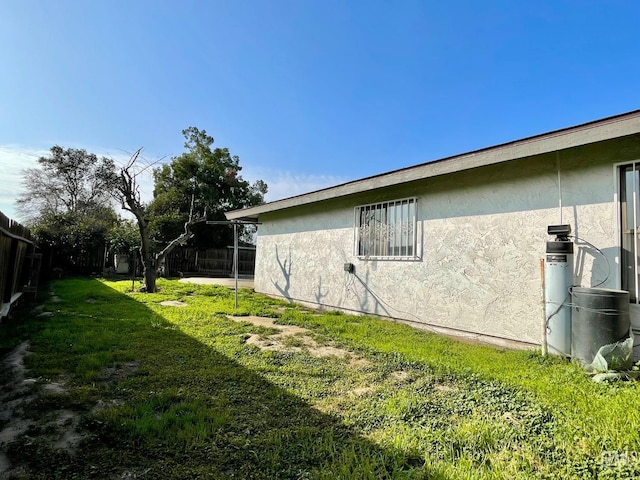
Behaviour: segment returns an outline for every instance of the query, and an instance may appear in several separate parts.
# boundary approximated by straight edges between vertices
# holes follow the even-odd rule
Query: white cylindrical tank
[[[545,280],[545,310],[547,334],[547,345],[549,353],[557,355],[571,356],[571,288],[573,284],[573,258],[574,244],[570,241],[557,241],[547,241],[544,268]]]

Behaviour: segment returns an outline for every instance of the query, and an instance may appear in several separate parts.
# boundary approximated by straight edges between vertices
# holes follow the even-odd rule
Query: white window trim
[[[635,160],[614,163],[613,167],[614,173],[613,178],[615,183],[613,186],[613,197],[615,208],[615,215],[616,221],[615,223],[618,252],[613,267],[615,274],[615,289],[622,289],[622,233],[621,188],[621,167],[627,166],[633,164],[640,164],[640,159],[633,159]],[[631,325],[636,335],[640,334],[640,303],[630,301],[630,315]]]
[[[409,197],[357,206],[354,209],[354,254],[357,258],[365,260],[414,260],[419,259],[418,230],[418,201],[417,197]],[[360,227],[360,211],[365,208],[372,209],[378,207],[401,204],[407,202],[413,205],[413,216],[408,223],[410,224],[410,232],[407,237],[411,239],[413,250],[412,255],[362,255],[359,250],[361,228]]]
[[[634,165],[640,166],[640,158],[623,162],[618,162],[613,165],[615,186],[614,191],[614,200],[616,220],[616,234],[618,249],[618,254],[616,260],[616,281],[615,285],[617,289],[622,289],[622,271],[624,267],[622,264],[622,250],[623,246],[622,237],[623,232],[622,227],[622,213],[621,201],[622,197],[621,186],[622,178],[621,171],[623,167]],[[640,286],[636,280],[636,291],[637,301],[631,301],[631,305],[640,307]],[[640,208],[638,195],[640,191],[636,191],[636,196],[634,200],[634,209]],[[636,271],[635,278],[638,278],[638,267],[637,260],[635,265]],[[640,250],[636,245],[636,259],[640,254]],[[640,228],[640,225],[635,226]]]

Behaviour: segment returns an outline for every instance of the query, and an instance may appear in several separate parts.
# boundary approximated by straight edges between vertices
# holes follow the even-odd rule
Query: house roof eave
[[[257,220],[260,214],[299,206],[376,189],[447,174],[571,148],[640,133],[640,109],[631,112],[511,142],[449,157],[357,180],[342,184],[244,209],[227,212],[226,216],[228,220],[244,219]]]

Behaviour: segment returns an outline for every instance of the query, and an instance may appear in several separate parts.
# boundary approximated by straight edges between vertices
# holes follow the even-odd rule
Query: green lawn
[[[33,389],[43,392],[21,407],[21,414],[30,424],[26,432],[2,446],[13,466],[18,465],[29,478],[199,478],[338,479],[423,478],[427,479],[640,478],[640,390],[639,383],[595,384],[577,367],[564,361],[540,357],[537,353],[501,350],[462,343],[376,318],[351,316],[330,312],[323,314],[241,290],[239,310],[234,309],[233,292],[225,287],[192,285],[160,280],[161,294],[131,293],[131,283],[72,278],[52,284],[56,297],[47,299],[44,309],[53,315],[38,317],[25,311],[0,327],[0,346],[5,350],[29,339],[31,352],[25,360],[29,376],[38,379]],[[45,420],[58,412],[76,412],[78,420],[67,420],[81,435],[72,448],[60,448],[59,431]],[[303,326],[311,331],[281,338],[279,328],[228,319],[227,315],[274,317],[276,324]],[[160,306],[163,300],[182,300],[188,307]],[[338,356],[317,353],[323,345],[337,348]],[[51,381],[63,386],[63,392],[47,391]],[[5,392],[3,400],[7,403],[20,395]],[[10,420],[0,419],[0,428],[10,426]]]

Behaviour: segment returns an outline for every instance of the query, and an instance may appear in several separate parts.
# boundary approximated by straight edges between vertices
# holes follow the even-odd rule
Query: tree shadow
[[[8,449],[9,461],[21,464],[30,472],[45,472],[45,477],[86,478],[132,478],[137,475],[153,478],[371,478],[427,478],[422,455],[379,446],[344,424],[338,416],[321,412],[303,399],[268,380],[256,370],[248,368],[215,347],[215,342],[207,344],[184,333],[163,317],[143,304],[95,280],[60,281],[68,287],[55,289],[61,300],[59,313],[45,319],[26,319],[39,325],[33,329],[34,368],[47,366],[61,370],[63,376],[71,377],[77,392],[84,392],[74,398],[56,398],[55,406],[70,404],[84,411],[83,423],[91,432],[72,455],[63,455],[33,440]],[[225,337],[216,341],[236,343],[235,357],[256,356],[265,361],[265,371],[288,368],[292,353],[264,352],[242,344],[250,327],[231,323],[224,328]],[[112,363],[136,360],[140,368],[132,375],[114,380],[80,378],[74,367],[96,356],[113,355]],[[185,317],[209,329],[212,339],[217,335],[216,322],[232,322],[221,317],[191,318]],[[49,342],[37,332],[65,338],[64,342]],[[50,365],[37,354],[42,349],[46,350],[42,357],[59,359],[60,364]],[[429,478],[447,478],[438,472],[430,471]],[[83,288],[71,286],[74,281]]]
[[[279,256],[278,247],[276,244],[275,248],[276,252],[276,260],[278,264],[280,270],[284,279],[284,286],[281,286],[278,281],[270,280],[274,286],[280,293],[283,297],[290,301],[291,299],[289,291],[291,284],[291,273],[292,265],[291,252],[289,248],[288,257],[282,261]]]
[[[363,279],[356,273],[358,272],[353,273],[354,278],[360,283],[363,289],[362,297],[356,293],[357,300],[359,304],[360,311],[366,312],[370,311],[370,299],[373,299],[373,314],[378,315],[392,316],[380,298],[369,286],[369,270],[367,269],[365,273],[365,278]]]
[[[329,295],[329,291],[327,289],[324,293],[322,287],[322,285],[323,279],[322,281],[322,276],[319,276],[318,279],[317,287],[314,293],[316,304],[320,305],[321,309],[323,305],[323,300]]]
[[[573,240],[575,245],[574,262],[574,278],[578,286],[586,282],[585,287],[616,288],[617,280],[616,257],[621,253],[618,247],[612,247],[598,248],[594,245],[581,238],[580,225],[578,214],[576,206],[573,206],[574,230]],[[591,259],[591,276],[587,279],[585,273],[585,268]]]

